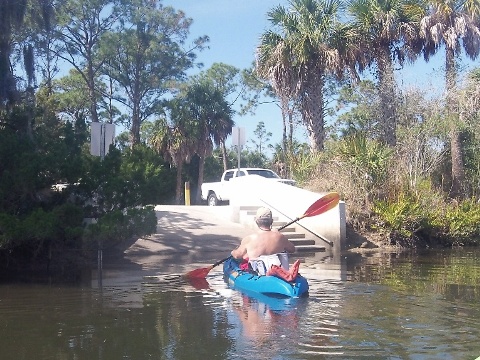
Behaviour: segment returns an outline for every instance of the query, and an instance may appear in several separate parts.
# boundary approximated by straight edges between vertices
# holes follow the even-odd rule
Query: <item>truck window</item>
[[[279,178],[273,171],[269,170],[259,169],[255,169],[257,170],[248,170],[249,174],[254,175],[258,175],[267,178]]]
[[[237,172],[236,177],[245,176],[245,172],[240,170],[240,171]]]
[[[233,172],[231,171],[227,172],[226,172],[224,176],[224,181],[229,181],[233,176]]]

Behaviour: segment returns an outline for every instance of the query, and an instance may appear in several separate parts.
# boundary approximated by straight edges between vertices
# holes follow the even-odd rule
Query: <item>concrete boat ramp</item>
[[[203,254],[208,252],[223,253],[227,254],[240,243],[241,239],[257,229],[254,220],[256,209],[260,206],[195,206],[173,205],[156,205],[155,209],[158,221],[156,233],[144,238],[140,238],[125,251],[125,255],[130,256],[167,255],[177,254],[194,255]],[[309,233],[301,227],[293,225],[281,230],[295,245],[298,252],[321,252],[333,250],[319,238]],[[286,224],[289,219],[283,219],[273,209],[274,228]]]
[[[186,254],[190,252],[229,252],[239,244],[242,238],[252,232],[252,228],[234,222],[229,219],[228,206],[209,207],[205,206],[161,205],[157,205],[155,208],[158,221],[156,233],[145,238],[138,239],[125,253],[131,255],[174,254]]]

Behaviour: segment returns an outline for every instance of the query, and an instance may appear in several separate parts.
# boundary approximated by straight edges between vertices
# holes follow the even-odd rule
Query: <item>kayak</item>
[[[223,270],[225,281],[234,289],[242,290],[248,292],[258,293],[270,296],[297,297],[303,296],[308,293],[309,286],[307,281],[303,276],[298,275],[293,282],[288,282],[276,276],[260,276],[250,272],[246,271],[240,269],[239,264],[235,259],[230,258],[223,263]]]

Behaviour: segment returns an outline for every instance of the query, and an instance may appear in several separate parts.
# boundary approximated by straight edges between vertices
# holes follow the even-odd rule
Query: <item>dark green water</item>
[[[176,274],[211,264],[210,259],[204,263],[184,266],[168,263],[160,258],[151,260],[147,265],[105,266],[101,281],[95,278],[81,286],[36,285],[13,282],[0,285],[0,360],[35,359],[83,359],[96,360],[133,359],[434,359],[474,359],[480,355],[480,249],[460,249],[400,255],[386,254],[348,255],[337,261],[327,258],[307,256],[300,269],[303,275],[309,279],[310,297],[286,301],[250,298],[227,288],[218,268],[210,273],[207,284],[197,285],[198,289],[187,283],[178,283]]]

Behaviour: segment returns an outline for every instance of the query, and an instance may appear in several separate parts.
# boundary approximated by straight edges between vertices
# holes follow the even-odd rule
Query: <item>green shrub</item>
[[[459,203],[458,206],[452,205],[448,207],[444,215],[445,221],[445,226],[447,230],[447,234],[452,243],[461,244],[478,244],[480,237],[480,205],[473,199],[468,199]]]
[[[396,201],[389,200],[385,201],[374,201],[373,211],[379,222],[373,227],[381,228],[397,232],[403,236],[410,237],[419,230],[428,226],[428,212],[427,214],[415,197],[402,193]]]
[[[132,208],[125,211],[116,210],[106,214],[97,220],[97,222],[88,226],[85,230],[83,238],[84,251],[112,248],[125,242],[135,237],[139,237],[152,234],[156,231],[156,227],[157,221],[155,212],[152,206],[148,206],[144,208]]]

